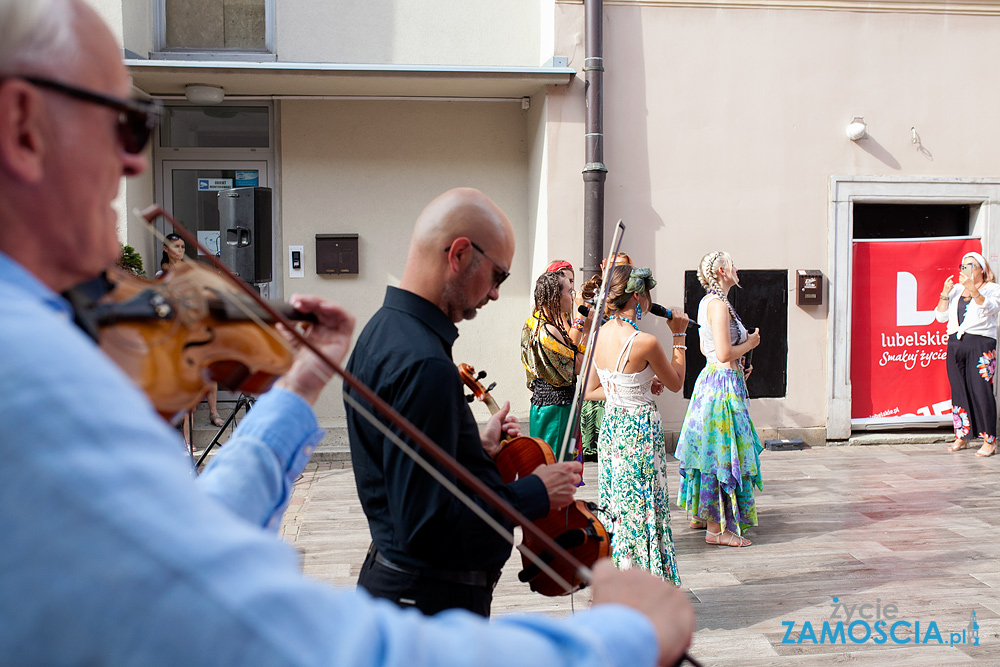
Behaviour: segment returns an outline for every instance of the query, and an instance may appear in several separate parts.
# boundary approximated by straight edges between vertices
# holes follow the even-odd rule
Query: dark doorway
[[[882,239],[968,236],[971,225],[972,205],[936,204],[888,204],[854,203],[853,208],[854,239]]]
[[[727,296],[747,329],[761,328],[761,343],[753,352],[752,359],[753,371],[747,383],[750,398],[780,398],[786,396],[787,370],[787,312],[788,270],[740,270],[739,274],[741,286],[731,289]],[[690,399],[694,384],[706,361],[700,350],[700,339],[696,328],[689,329],[684,396]],[[705,293],[694,271],[685,271],[685,312],[696,321],[699,304]]]

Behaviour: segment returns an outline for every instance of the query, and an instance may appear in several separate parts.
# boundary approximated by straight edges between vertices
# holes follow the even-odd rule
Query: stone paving
[[[903,665],[1000,664],[1000,554],[995,539],[1000,521],[1000,457],[979,458],[970,450],[949,454],[941,444],[812,448],[761,454],[765,490],[757,495],[760,525],[747,534],[756,544],[743,550],[705,545],[703,532],[688,528],[682,512],[673,507],[673,531],[683,585],[698,612],[698,627],[690,653],[708,667],[759,665]],[[352,471],[344,462],[312,462],[297,485],[281,531],[302,553],[304,572],[337,585],[353,587],[369,543],[367,525],[356,496]],[[568,597],[544,598],[516,580],[520,557],[509,560],[495,594],[495,615],[536,610],[565,615],[588,605],[587,591]],[[855,627],[854,641],[819,642],[823,622],[846,618],[838,603],[854,609],[850,622],[859,621],[858,610],[895,605],[897,619],[906,621],[892,640],[863,639],[863,626]],[[596,499],[596,464],[587,464],[580,499]],[[974,645],[969,631],[971,611],[976,610],[979,646]],[[942,634],[942,643],[926,635],[932,622]],[[921,621],[920,643],[912,642],[914,621]],[[806,620],[815,633],[817,642],[804,627]],[[671,477],[671,490],[676,493],[677,476]]]

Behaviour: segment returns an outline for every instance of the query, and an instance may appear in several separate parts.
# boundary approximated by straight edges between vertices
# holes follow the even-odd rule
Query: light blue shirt
[[[654,665],[657,647],[652,625],[643,615],[623,606],[606,605],[561,620],[539,615],[506,617],[490,622],[460,610],[428,618],[352,590],[339,590],[302,575],[296,552],[270,531],[280,520],[295,480],[322,434],[311,408],[294,393],[274,389],[260,399],[204,474],[196,479],[178,433],[163,422],[133,383],[71,322],[67,303],[0,252],[0,619],[0,663],[22,665],[407,665]]]

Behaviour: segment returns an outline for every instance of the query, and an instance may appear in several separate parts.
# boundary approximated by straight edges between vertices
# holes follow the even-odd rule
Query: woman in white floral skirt
[[[655,285],[649,269],[620,265],[612,268],[607,305],[608,322],[601,329],[594,355],[596,374],[591,374],[586,399],[607,401],[598,441],[599,480],[599,504],[607,508],[613,518],[612,559],[621,570],[636,567],[680,585],[670,525],[666,453],[660,418],[653,398],[665,387],[674,393],[683,386],[686,347],[684,343],[688,317],[679,310],[670,322],[674,344],[668,354],[656,337],[639,331],[637,323],[652,304],[648,293]]]

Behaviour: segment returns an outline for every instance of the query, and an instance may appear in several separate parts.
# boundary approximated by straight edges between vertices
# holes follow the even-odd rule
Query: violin
[[[236,290],[219,273],[194,261],[186,261],[159,280],[149,281],[120,270],[110,270],[106,276],[109,291],[92,305],[87,315],[96,326],[99,345],[145,392],[159,413],[168,421],[173,421],[196,406],[215,382],[225,388],[246,393],[262,393],[292,365],[293,353],[287,342],[272,328],[260,327],[256,321],[274,321],[258,305]]]
[[[533,524],[582,563],[589,567],[599,559],[610,555],[610,535],[595,514],[599,510],[594,503],[576,500],[565,508],[551,511]],[[554,556],[532,534],[525,532],[523,539],[525,546],[553,568],[570,586],[569,591],[562,582],[557,582],[522,554],[523,568],[518,576],[520,581],[528,583],[532,591],[548,596],[568,595],[584,587],[588,582],[569,566],[554,560]],[[494,461],[505,484],[532,473],[538,466],[557,463],[551,446],[540,438],[520,436],[503,441]],[[457,366],[463,383],[473,392],[472,396],[485,404],[493,415],[500,410],[489,392],[493,386],[485,389],[479,381],[486,376],[485,372],[477,373],[471,365],[463,363]]]

